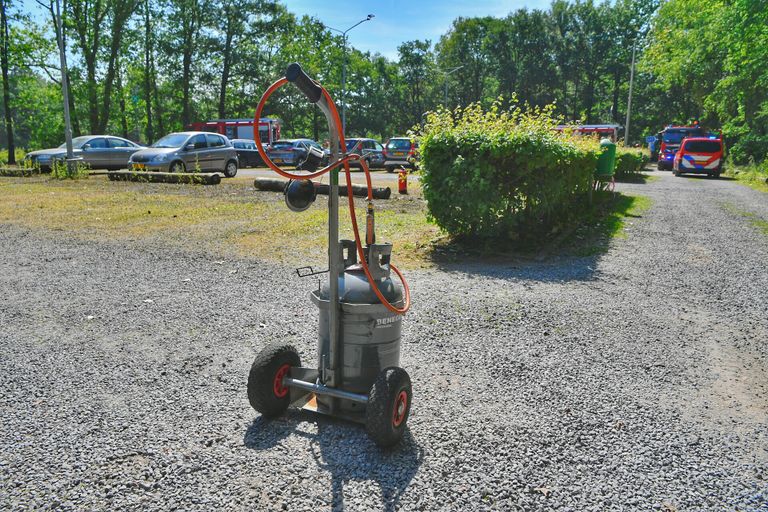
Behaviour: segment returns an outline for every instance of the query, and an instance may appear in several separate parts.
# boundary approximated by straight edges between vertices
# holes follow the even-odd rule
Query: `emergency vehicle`
[[[706,135],[703,129],[697,121],[691,125],[685,126],[675,126],[671,124],[666,127],[660,134],[661,138],[658,155],[657,166],[658,170],[672,170],[675,156],[683,140],[689,137],[703,137]]]
[[[723,168],[724,152],[722,138],[717,136],[711,136],[707,137],[690,137],[683,140],[674,158],[673,165],[674,176],[678,176],[684,173],[702,173],[714,177],[719,177]]]
[[[186,129],[197,131],[202,131],[218,133],[227,136],[230,140],[235,139],[247,139],[255,141],[254,126],[254,119],[219,119],[214,121],[192,123]],[[280,119],[276,118],[259,118],[258,127],[262,142],[266,144],[270,145],[280,139],[281,123]]]

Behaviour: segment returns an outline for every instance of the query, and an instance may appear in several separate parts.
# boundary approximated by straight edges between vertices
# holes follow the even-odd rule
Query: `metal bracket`
[[[369,268],[371,275],[376,281],[390,276],[390,263],[392,247],[392,244],[388,243],[383,243],[381,244],[372,244],[367,247],[367,256]]]
[[[343,267],[347,268],[358,263],[357,255],[357,249],[356,244],[354,240],[349,240],[343,239],[340,241],[341,249],[341,253],[343,261]]]
[[[330,271],[328,269],[319,271],[315,271],[312,266],[306,266],[304,267],[300,267],[295,269],[296,274],[301,278],[308,277],[325,273],[327,273]]]

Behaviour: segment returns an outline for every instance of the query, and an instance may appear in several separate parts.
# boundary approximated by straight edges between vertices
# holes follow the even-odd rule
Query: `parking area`
[[[768,208],[762,194],[731,181],[672,177],[670,173],[653,173],[657,178],[644,184],[618,184],[623,192],[647,194],[653,207],[632,221],[604,254],[495,263],[463,261],[408,272],[415,305],[404,321],[402,365],[414,381],[414,403],[404,444],[392,451],[378,450],[359,426],[295,411],[268,422],[249,407],[244,384],[253,355],[268,342],[279,340],[294,343],[306,363],[316,358],[317,311],[307,297],[318,282],[296,278],[291,265],[279,257],[221,252],[213,245],[171,243],[165,231],[149,238],[139,231],[119,239],[103,236],[96,221],[77,232],[63,222],[47,227],[2,219],[0,275],[0,415],[0,492],[10,509],[275,510],[516,510],[758,510],[768,502],[768,401],[766,375],[768,367],[768,276],[764,271],[768,239],[754,219],[768,221]],[[202,222],[187,230],[187,238],[204,237],[212,226]],[[248,202],[250,197],[224,185],[210,194],[231,193],[233,200]],[[260,230],[255,209],[239,221]],[[209,203],[223,217],[229,212],[221,203]]]

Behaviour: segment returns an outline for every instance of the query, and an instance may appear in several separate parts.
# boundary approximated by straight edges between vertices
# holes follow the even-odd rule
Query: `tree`
[[[86,69],[86,82],[89,111],[89,122],[91,133],[104,133],[109,121],[112,97],[112,90],[116,74],[116,67],[125,27],[128,20],[138,6],[138,0],[68,0],[71,16],[69,21],[74,29]],[[97,72],[102,56],[102,46],[105,40],[102,32],[106,22],[108,38],[107,71],[102,81],[103,87],[100,91]]]
[[[181,123],[183,127],[187,127],[191,121],[190,93],[192,73],[192,61],[197,44],[202,19],[201,6],[198,0],[173,0],[175,10],[174,17],[179,23],[178,29],[181,35],[179,41],[181,43],[182,69],[181,85],[182,89],[182,114]]]
[[[13,129],[13,118],[11,109],[10,90],[10,84],[8,75],[9,65],[9,39],[8,16],[7,10],[8,6],[7,0],[0,0],[0,60],[2,67],[3,97],[4,112],[7,144],[8,150],[8,164],[16,165]]]
[[[427,107],[427,90],[429,78],[434,76],[435,72],[434,58],[430,50],[431,44],[429,40],[420,41],[415,40],[406,42],[398,46],[399,60],[399,69],[403,79],[406,93],[404,98],[408,107],[407,118],[411,124],[419,122]]]
[[[437,46],[438,56],[438,62],[443,69],[447,69],[462,66],[460,74],[462,78],[457,88],[460,103],[465,104],[486,99],[486,82],[491,68],[488,52],[489,46],[486,38],[491,28],[499,21],[491,17],[482,18],[459,18],[453,22],[452,27],[446,35],[442,36]]]

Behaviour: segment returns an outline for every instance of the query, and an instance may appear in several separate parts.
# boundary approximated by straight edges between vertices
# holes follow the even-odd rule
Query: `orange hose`
[[[342,164],[346,160],[359,158],[359,155],[348,155],[344,158],[330,164],[321,170],[308,174],[299,175],[290,173],[285,171],[276,165],[268,156],[263,148],[259,129],[258,128],[263,109],[267,99],[278,89],[288,83],[288,79],[282,78],[273,83],[265,92],[259,102],[255,115],[254,124],[256,128],[254,134],[258,152],[263,160],[269,168],[285,178],[297,180],[309,180],[321,176]]]
[[[347,192],[350,215],[357,250],[363,270],[376,296],[387,309],[397,314],[403,314],[408,311],[411,305],[411,298],[409,286],[404,277],[397,267],[390,263],[390,267],[396,274],[402,283],[404,292],[404,304],[402,308],[398,308],[389,302],[383,295],[371,274],[369,268],[362,245],[356,217],[349,162],[351,160],[359,160],[365,175],[369,200],[373,200],[373,193],[370,172],[366,162],[357,154],[349,154],[332,163],[320,170],[310,174],[298,175],[286,172],[273,163],[264,150],[262,146],[258,125],[266,101],[276,90],[288,83],[287,79],[283,78],[273,83],[265,92],[259,102],[255,115],[255,138],[260,156],[271,169],[280,175],[289,179],[302,180],[308,180],[322,175],[341,165],[344,167],[347,185]],[[326,99],[334,122],[338,129],[340,147],[346,148],[346,143],[339,114],[332,98],[325,88],[321,86],[322,92]]]

